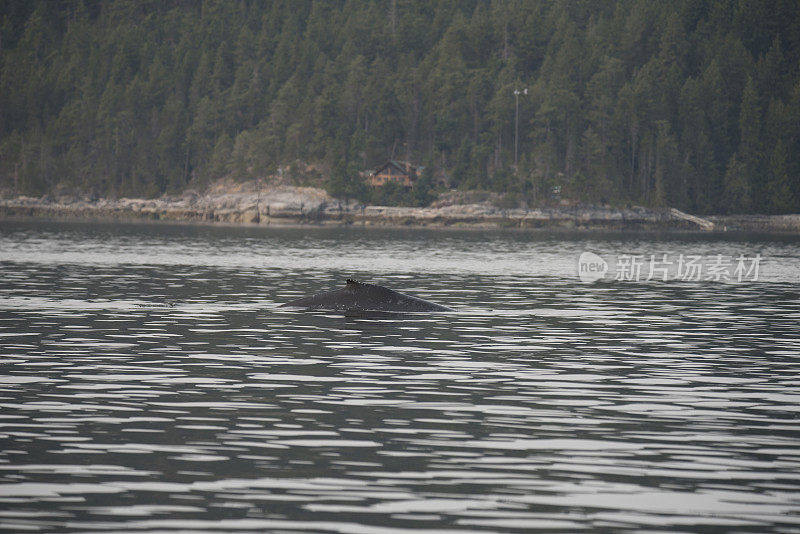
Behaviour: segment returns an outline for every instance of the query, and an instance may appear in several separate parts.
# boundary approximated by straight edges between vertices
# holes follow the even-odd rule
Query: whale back
[[[373,311],[408,312],[451,311],[451,309],[413,296],[403,294],[382,286],[360,282],[348,279],[344,288],[319,294],[289,302],[283,305],[289,307],[299,307],[313,309],[323,309],[343,311]]]

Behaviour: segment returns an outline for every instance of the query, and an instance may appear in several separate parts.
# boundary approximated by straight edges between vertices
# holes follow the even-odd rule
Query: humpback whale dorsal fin
[[[369,283],[363,283],[347,277],[345,288],[326,292],[288,302],[284,306],[305,308],[314,310],[319,309],[339,311],[374,312],[422,312],[453,311],[449,308],[412,296],[403,294],[382,286]]]

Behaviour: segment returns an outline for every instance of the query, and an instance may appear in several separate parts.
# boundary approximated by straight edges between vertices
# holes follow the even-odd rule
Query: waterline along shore
[[[274,186],[257,192],[250,188],[212,189],[204,194],[188,191],[182,194],[151,199],[124,198],[116,199],[92,199],[69,196],[17,197],[0,199],[0,218],[27,218],[173,221],[251,225],[296,225],[301,224],[336,225],[456,227],[600,230],[663,230],[800,232],[800,215],[734,215],[697,217],[672,208],[617,207],[590,205],[558,205],[528,209],[499,207],[488,201],[452,203],[440,200],[425,208],[362,205],[353,200],[343,201],[332,198],[321,188],[290,186]]]

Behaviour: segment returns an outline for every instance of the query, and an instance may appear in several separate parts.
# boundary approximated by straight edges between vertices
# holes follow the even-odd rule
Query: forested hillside
[[[203,185],[227,174],[239,179],[268,176],[297,162],[315,165],[331,193],[364,195],[359,172],[393,157],[426,166],[425,181],[444,174],[453,187],[507,192],[530,203],[542,202],[554,186],[562,186],[562,196],[589,202],[664,204],[697,212],[800,212],[800,4],[797,0],[553,1],[399,0],[263,1],[249,0],[57,1],[1,0],[0,11],[0,188],[19,194],[42,194],[59,187],[101,196],[152,196]],[[515,89],[529,89],[519,96],[519,165],[514,169]]]

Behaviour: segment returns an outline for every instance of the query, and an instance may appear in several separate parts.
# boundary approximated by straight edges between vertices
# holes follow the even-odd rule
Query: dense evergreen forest
[[[98,196],[152,196],[199,187],[225,175],[244,180],[296,169],[318,169],[320,182],[336,195],[367,196],[359,173],[392,157],[425,166],[419,189],[426,189],[444,176],[452,188],[493,190],[532,204],[544,202],[554,186],[562,187],[562,196],[582,201],[673,206],[698,212],[800,212],[800,4],[795,0],[556,1],[406,0],[272,0],[119,0],[0,0],[0,188],[18,194],[43,194],[61,188]],[[515,90],[528,90],[518,96],[518,162],[515,167]]]

